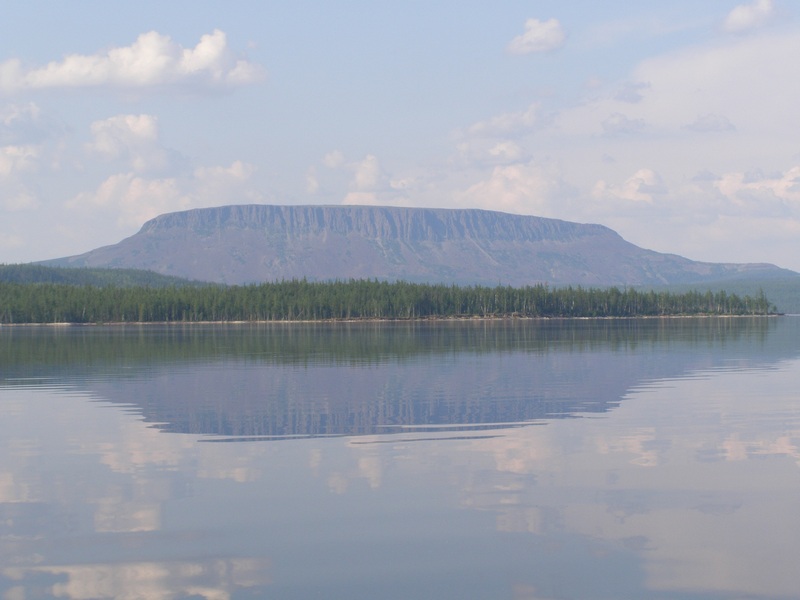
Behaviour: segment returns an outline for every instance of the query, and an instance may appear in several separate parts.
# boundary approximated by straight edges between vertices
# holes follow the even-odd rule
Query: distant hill
[[[163,275],[151,271],[131,269],[77,268],[70,268],[52,267],[34,264],[18,264],[4,265],[0,264],[0,282],[19,283],[25,284],[32,283],[46,283],[76,285],[131,287],[139,286],[154,287],[161,287],[191,285],[198,285],[199,283],[176,277]]]
[[[646,250],[629,243],[608,227],[474,209],[433,209],[362,206],[298,206],[236,205],[164,214],[146,222],[138,233],[118,243],[79,255],[42,262],[49,266],[143,269],[187,279],[236,284],[302,278],[321,280],[360,278],[422,282],[519,286],[533,284],[604,286],[663,285],[794,277],[799,274],[767,264],[729,264],[694,262],[683,257]]]

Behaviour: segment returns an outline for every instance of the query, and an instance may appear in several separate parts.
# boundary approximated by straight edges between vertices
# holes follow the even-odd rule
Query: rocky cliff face
[[[150,269],[162,274],[233,284],[307,277],[311,280],[365,278],[469,284],[639,285],[695,282],[742,277],[762,277],[792,274],[775,266],[700,263],[635,247],[607,227],[480,210],[403,208],[360,206],[293,206],[237,205],[164,214],[146,223],[138,233],[118,243],[77,256],[47,262],[54,265]]]
[[[525,217],[492,211],[460,209],[449,210],[360,206],[303,206],[236,205],[210,209],[199,209],[162,215],[144,224],[139,234],[150,234],[171,230],[189,230],[203,235],[225,230],[254,230],[269,234],[285,235],[289,238],[330,234],[344,236],[356,235],[367,239],[441,243],[449,240],[468,239],[485,242],[496,241],[535,242],[546,240],[566,241],[588,236],[617,236],[611,229],[598,225],[584,225],[552,219]]]

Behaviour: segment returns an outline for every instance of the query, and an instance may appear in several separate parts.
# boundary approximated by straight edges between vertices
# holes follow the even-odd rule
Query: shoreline
[[[755,314],[707,314],[610,316],[522,316],[516,315],[494,316],[437,316],[406,318],[383,318],[371,317],[343,319],[339,318],[321,319],[250,320],[196,321],[130,321],[85,323],[77,322],[42,322],[20,323],[0,323],[0,329],[7,327],[52,327],[56,328],[118,326],[146,326],[225,325],[278,325],[282,324],[383,323],[464,322],[501,321],[606,320],[637,320],[735,318],[771,318],[788,316],[783,313]]]

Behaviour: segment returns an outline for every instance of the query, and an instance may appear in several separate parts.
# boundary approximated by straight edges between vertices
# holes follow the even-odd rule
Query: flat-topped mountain
[[[633,245],[605,226],[473,209],[435,209],[365,206],[306,206],[234,205],[165,214],[146,222],[138,233],[117,243],[79,255],[43,262],[52,266],[132,268],[198,280],[238,284],[298,278],[321,280],[364,278],[425,282],[519,286],[540,283],[594,286],[619,285],[650,285],[793,276],[798,274],[767,264],[727,264],[695,262],[679,256],[654,252]]]

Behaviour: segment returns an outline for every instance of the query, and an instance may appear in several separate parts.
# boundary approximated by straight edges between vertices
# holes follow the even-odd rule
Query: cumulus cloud
[[[17,173],[34,169],[40,156],[40,147],[31,144],[29,145],[9,145],[0,147],[0,179],[7,178]]]
[[[539,123],[540,106],[537,102],[522,110],[498,114],[488,119],[474,123],[465,129],[455,133],[462,140],[456,145],[457,155],[452,159],[455,163],[468,166],[507,164],[521,161],[526,158],[526,152],[518,141],[530,134]]]
[[[355,189],[361,191],[374,189],[379,184],[382,175],[378,159],[373,155],[367,155],[364,159],[356,163],[352,166],[354,171],[353,185]]]
[[[58,127],[43,115],[38,105],[32,102],[24,105],[11,104],[0,107],[0,145],[39,144],[58,131]]]
[[[344,200],[344,204],[372,204],[377,202],[377,192],[390,190],[386,177],[381,168],[378,159],[373,155],[367,155],[362,160],[351,163],[348,167],[353,173],[349,191]]]
[[[771,204],[776,209],[776,203],[780,208],[779,213],[791,214],[796,217],[800,217],[800,166],[796,166],[782,173],[776,173],[770,176],[766,176],[759,172],[750,173],[740,172],[725,173],[714,184],[717,190],[725,197],[741,208],[749,208],[755,211],[766,211]]]
[[[685,126],[689,130],[702,133],[707,132],[715,132],[732,131],[736,129],[726,116],[715,114],[706,114],[700,116],[693,122]]]
[[[228,45],[226,34],[218,29],[210,34],[203,35],[195,48],[184,48],[167,36],[154,31],[141,34],[131,46],[117,47],[91,55],[72,54],[39,68],[25,68],[19,59],[9,59],[0,64],[0,92],[11,93],[27,90],[98,87],[143,88],[174,85],[219,88],[238,86],[263,80],[265,74],[263,68],[258,65],[236,57]]]
[[[85,192],[78,195],[66,204],[69,208],[100,209],[109,209],[118,214],[118,224],[122,226],[137,226],[161,213],[189,209],[192,204],[190,196],[181,190],[175,178],[147,179],[131,173],[121,173],[110,176],[93,192]]]
[[[345,157],[343,153],[339,150],[335,150],[330,152],[323,157],[323,163],[326,167],[331,168],[337,168],[342,166],[345,162]]]
[[[521,135],[527,132],[537,123],[539,110],[539,105],[535,103],[521,111],[510,112],[497,115],[486,120],[475,123],[468,128],[466,132],[469,136],[482,137],[491,137]]]
[[[729,13],[723,23],[723,29],[728,32],[735,33],[742,33],[760,27],[770,20],[774,15],[774,5],[772,0],[755,0],[754,2],[737,6]]]
[[[511,161],[518,161],[524,153],[523,150],[516,142],[507,140],[496,144],[492,147],[488,151],[491,156]]]
[[[146,221],[163,213],[232,203],[253,202],[260,200],[260,195],[247,185],[255,169],[252,165],[235,160],[229,167],[220,166],[196,168],[191,177],[146,178],[132,172],[115,174],[107,178],[95,191],[78,194],[67,203],[67,207],[92,211],[100,208],[118,214],[117,224],[123,227],[139,226]]]
[[[546,21],[531,18],[526,20],[524,33],[514,38],[508,45],[507,50],[513,54],[525,54],[543,52],[554,50],[560,47],[564,44],[566,37],[565,33],[559,21],[553,18]]]
[[[128,160],[135,171],[144,171],[163,168],[168,164],[168,154],[158,141],[159,136],[157,118],[148,114],[133,115],[129,114],[115,116],[107,119],[93,122],[90,127],[93,139],[87,146],[89,150],[110,160],[123,159]]]
[[[254,165],[237,160],[227,167],[222,166],[204,167],[198,167],[195,171],[195,177],[204,184],[222,181],[241,182],[248,180],[255,171]]]
[[[668,191],[661,176],[652,169],[645,168],[639,170],[620,185],[614,185],[602,180],[597,182],[592,192],[593,197],[600,200],[619,199],[631,202],[652,204],[656,196],[664,196]]]
[[[0,209],[7,212],[23,211],[37,208],[40,204],[38,196],[29,185],[40,167],[43,150],[42,144],[25,143],[19,144],[8,143],[0,146]],[[22,131],[38,117],[38,109],[32,105],[23,107],[11,106],[0,110],[0,141],[8,141],[31,137],[28,133]]]
[[[464,192],[456,195],[459,205],[520,214],[532,214],[540,216],[555,216],[558,206],[567,202],[575,195],[575,191],[564,182],[559,171],[551,166],[529,162],[495,167],[488,178],[471,186]]]

